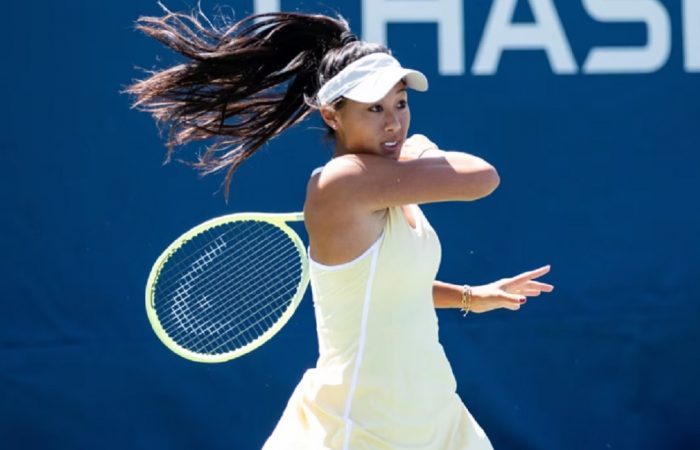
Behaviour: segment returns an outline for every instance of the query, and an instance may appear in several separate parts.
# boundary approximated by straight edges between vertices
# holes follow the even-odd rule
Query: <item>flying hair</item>
[[[321,85],[354,60],[374,52],[390,52],[385,46],[359,41],[350,30],[346,19],[317,14],[289,13],[268,13],[249,16],[237,22],[223,20],[223,26],[214,25],[199,8],[189,14],[171,11],[161,4],[165,14],[160,17],[140,17],[136,22],[136,28],[187,59],[183,62],[162,70],[149,72],[149,78],[136,81],[124,90],[134,96],[133,107],[151,113],[161,131],[167,129],[167,163],[172,159],[176,148],[194,141],[214,140],[196,160],[187,162],[204,175],[226,170],[223,188],[227,200],[232,176],[236,169],[265,143],[306,118],[317,107],[316,95]]]

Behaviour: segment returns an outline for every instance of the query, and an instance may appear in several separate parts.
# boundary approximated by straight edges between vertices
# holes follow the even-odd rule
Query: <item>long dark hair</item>
[[[373,52],[390,52],[386,47],[357,40],[342,17],[296,13],[269,13],[250,16],[224,27],[215,26],[200,10],[189,14],[172,12],[164,8],[166,14],[161,17],[140,17],[136,22],[136,28],[187,58],[186,62],[151,74],[127,87],[124,91],[135,96],[134,107],[151,113],[162,130],[163,125],[169,128],[167,142],[168,149],[166,162],[171,160],[175,147],[194,141],[216,138],[198,160],[190,163],[204,175],[227,169],[223,188],[227,199],[232,175],[240,164],[268,141],[308,116],[316,105],[315,97],[321,85],[353,61]]]

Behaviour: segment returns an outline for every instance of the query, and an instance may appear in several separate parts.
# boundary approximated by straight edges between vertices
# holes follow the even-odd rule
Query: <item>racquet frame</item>
[[[235,213],[217,217],[206,221],[190,229],[175,240],[163,251],[154,264],[150,272],[146,286],[145,295],[147,316],[154,331],[163,344],[176,354],[191,361],[207,363],[215,363],[227,361],[239,357],[256,349],[273,337],[290,319],[303,297],[309,282],[309,265],[308,260],[303,242],[299,236],[287,223],[303,221],[303,212],[285,213],[271,213],[249,212],[247,213]],[[287,308],[275,323],[258,337],[245,345],[230,352],[218,354],[205,354],[194,352],[181,346],[169,336],[161,324],[155,305],[155,292],[160,273],[170,256],[192,238],[208,230],[224,224],[238,221],[263,221],[276,226],[287,235],[295,246],[300,257],[301,275],[296,291]]]

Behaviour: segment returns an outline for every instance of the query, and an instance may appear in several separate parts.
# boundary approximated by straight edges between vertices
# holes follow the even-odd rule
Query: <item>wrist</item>
[[[405,160],[414,160],[433,152],[433,151],[438,149],[436,144],[423,135],[415,134],[405,140],[401,150],[400,159]]]
[[[460,309],[463,315],[465,316],[470,312],[472,308],[473,296],[473,289],[470,285],[464,284],[461,290],[461,296]]]

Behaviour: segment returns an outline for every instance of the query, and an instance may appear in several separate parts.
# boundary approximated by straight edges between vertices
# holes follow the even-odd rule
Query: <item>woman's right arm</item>
[[[376,211],[387,207],[414,203],[418,204],[445,201],[472,201],[489,195],[496,189],[500,181],[497,171],[491,164],[476,156],[460,152],[439,150],[436,146],[417,145],[413,137],[403,144],[409,146],[402,150],[402,157],[398,160],[367,154],[358,154],[348,155],[334,159],[326,166],[318,182],[318,187],[325,191],[337,200],[346,199],[353,204]]]

